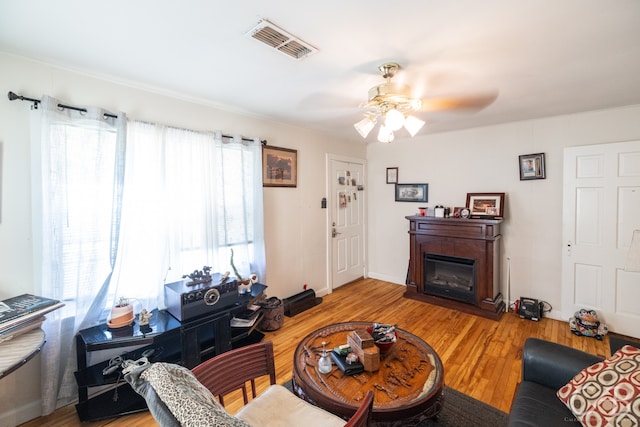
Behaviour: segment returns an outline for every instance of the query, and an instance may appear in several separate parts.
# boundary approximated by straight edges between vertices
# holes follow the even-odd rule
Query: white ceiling
[[[107,1],[65,0],[0,0],[0,50],[113,80],[291,124],[320,129],[331,134],[356,141],[362,140],[351,125],[362,117],[357,105],[366,100],[368,88],[383,82],[376,68],[383,62],[397,61],[403,68],[396,79],[411,85],[422,97],[498,94],[495,102],[480,111],[422,113],[427,125],[419,134],[445,131],[640,103],[640,0],[418,0],[408,1],[352,0],[312,2],[288,0],[251,0],[235,1],[203,0],[113,0]],[[298,62],[244,35],[262,18],[268,19],[288,32],[318,48],[319,52]],[[407,136],[401,130],[395,138]],[[376,140],[374,131],[367,140]],[[42,94],[23,93],[35,97]]]

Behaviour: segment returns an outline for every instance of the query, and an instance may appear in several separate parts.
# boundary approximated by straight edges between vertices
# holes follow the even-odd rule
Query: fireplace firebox
[[[409,216],[410,257],[405,297],[499,320],[506,307],[500,289],[500,225],[503,219],[480,219],[440,218],[421,216]]]
[[[429,253],[424,253],[424,293],[470,303],[475,303],[475,265],[476,263],[474,259],[441,255]]]

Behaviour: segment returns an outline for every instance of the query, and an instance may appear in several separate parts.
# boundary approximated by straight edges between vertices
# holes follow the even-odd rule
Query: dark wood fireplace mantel
[[[497,320],[505,310],[505,304],[499,287],[500,269],[500,229],[501,219],[490,220],[478,219],[440,218],[421,216],[406,216],[410,223],[410,258],[407,285],[404,297],[435,304]],[[426,253],[473,259],[476,264],[476,294],[474,304],[425,293],[424,257]]]

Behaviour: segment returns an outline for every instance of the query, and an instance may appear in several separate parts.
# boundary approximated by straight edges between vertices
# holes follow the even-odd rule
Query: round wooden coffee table
[[[377,426],[395,426],[414,425],[424,419],[437,416],[441,409],[444,396],[444,372],[442,363],[438,355],[426,342],[414,335],[401,329],[397,329],[397,341],[390,351],[380,358],[379,370],[372,372],[364,372],[346,377],[334,363],[331,373],[321,374],[317,369],[317,362],[322,353],[322,342],[326,341],[326,348],[329,352],[336,346],[347,343],[347,336],[350,331],[365,329],[372,322],[347,322],[327,326],[310,333],[300,342],[295,351],[292,378],[293,390],[299,397],[346,419],[354,413],[368,390],[374,391],[373,423]]]

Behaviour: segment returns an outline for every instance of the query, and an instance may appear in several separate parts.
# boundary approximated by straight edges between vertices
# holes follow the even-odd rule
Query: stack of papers
[[[245,328],[253,326],[258,318],[260,313],[259,306],[251,306],[251,307],[237,314],[232,318],[230,323],[231,327],[238,327]]]

